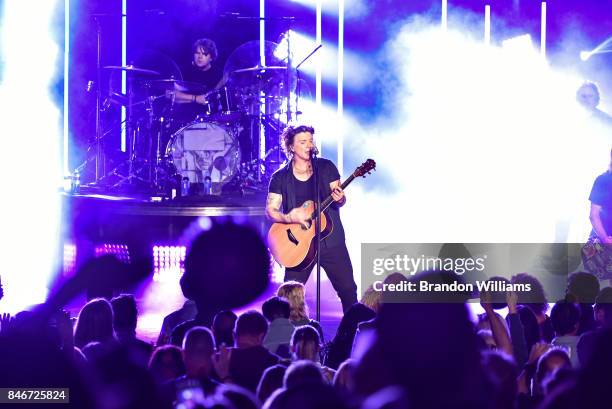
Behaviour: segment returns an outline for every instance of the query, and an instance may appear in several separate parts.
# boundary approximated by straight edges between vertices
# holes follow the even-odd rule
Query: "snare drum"
[[[227,126],[216,123],[196,121],[185,126],[172,135],[166,149],[166,155],[181,176],[189,178],[191,183],[204,183],[204,178],[209,175],[211,177],[213,194],[220,194],[223,185],[228,182],[237,174],[241,160],[241,153],[238,140],[231,129]]]
[[[242,101],[240,93],[236,90],[228,87],[223,87],[210,93],[206,96],[207,104],[207,114],[212,120],[221,121],[235,121],[241,118],[243,110],[241,109]]]

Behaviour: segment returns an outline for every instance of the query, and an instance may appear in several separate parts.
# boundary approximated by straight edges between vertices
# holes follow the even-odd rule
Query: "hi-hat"
[[[102,68],[106,69],[115,70],[120,70],[137,74],[152,75],[159,75],[161,74],[157,71],[141,68],[136,67],[132,65],[129,65],[125,66],[106,66]]]
[[[232,73],[250,73],[254,72],[257,73],[264,73],[267,71],[285,70],[288,68],[284,66],[263,66],[257,65],[257,66],[246,68],[234,70]]]

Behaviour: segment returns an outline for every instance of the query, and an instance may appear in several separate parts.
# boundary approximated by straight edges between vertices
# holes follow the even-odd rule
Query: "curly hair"
[[[287,281],[280,286],[277,291],[277,296],[282,297],[288,300],[291,308],[289,320],[293,321],[300,321],[305,319],[309,319],[308,308],[305,301],[305,289],[302,283],[295,281]]]
[[[527,273],[521,273],[514,275],[511,279],[511,283],[515,284],[519,283],[526,284],[530,284],[531,290],[528,292],[518,293],[518,304],[528,306],[534,313],[538,314],[545,313],[548,308],[548,303],[543,286],[537,278]]]
[[[293,153],[289,147],[293,144],[295,135],[304,132],[308,132],[314,135],[315,131],[313,127],[308,125],[300,125],[296,126],[288,125],[283,131],[280,137],[280,144],[284,153],[288,159],[292,159]]]
[[[195,41],[192,47],[192,53],[195,53],[200,47],[203,51],[206,55],[207,54],[211,55],[213,61],[217,59],[218,53],[217,48],[215,42],[207,38],[202,38]]]
[[[596,101],[596,105],[599,105],[601,98],[601,94],[599,88],[599,87],[595,82],[589,81],[584,81],[577,90],[576,93],[576,98],[579,102],[580,100],[580,94],[583,89],[587,88],[591,88],[595,96]]]

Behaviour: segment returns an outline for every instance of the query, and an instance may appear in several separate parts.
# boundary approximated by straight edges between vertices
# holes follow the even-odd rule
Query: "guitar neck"
[[[322,202],[321,207],[321,211],[325,211],[333,202],[333,197],[330,195]],[[341,184],[341,188],[344,190],[355,178],[353,174],[352,174]]]

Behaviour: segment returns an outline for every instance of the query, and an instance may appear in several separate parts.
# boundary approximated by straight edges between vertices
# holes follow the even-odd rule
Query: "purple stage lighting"
[[[63,276],[71,276],[75,274],[76,268],[77,246],[72,243],[65,243],[63,247]]]
[[[95,257],[99,257],[103,255],[113,255],[120,261],[126,263],[130,263],[130,255],[129,250],[127,245],[121,244],[105,244],[96,246],[94,251]]]
[[[186,253],[186,246],[173,246],[155,245],[153,248],[153,266],[154,270],[153,281],[162,281],[174,280],[180,277],[184,271],[184,265]]]

